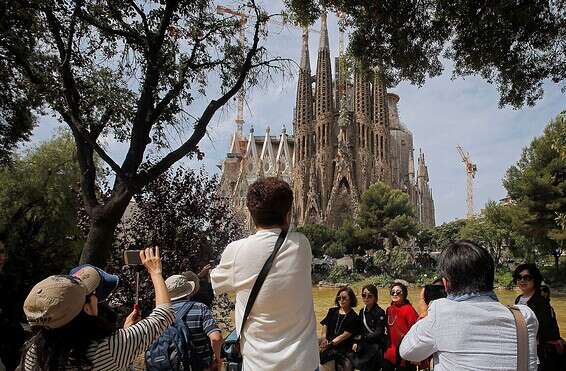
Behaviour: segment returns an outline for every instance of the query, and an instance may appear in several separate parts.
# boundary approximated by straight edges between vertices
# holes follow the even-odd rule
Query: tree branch
[[[252,45],[247,53],[238,78],[233,87],[224,94],[217,100],[212,100],[206,108],[195,126],[194,132],[189,139],[178,148],[167,155],[148,170],[140,172],[136,177],[136,183],[139,187],[145,185],[152,181],[169,169],[173,164],[191,152],[197,149],[198,144],[206,133],[207,126],[210,121],[218,109],[228,102],[242,87],[248,74],[252,67],[252,61],[258,50],[258,46],[260,38],[260,27],[263,22],[260,16],[258,7],[253,0],[251,2],[256,14],[256,20]]]
[[[135,0],[129,0],[130,5],[133,7],[136,12],[140,17],[142,21],[143,27],[146,34],[146,38],[150,38],[151,32],[149,28],[149,26],[146,15],[140,7],[136,4]]]
[[[76,87],[75,81],[72,70],[70,66],[70,54],[68,55],[63,41],[61,35],[61,26],[57,19],[50,9],[46,8],[45,11],[51,33],[55,40],[61,60],[66,62],[61,63],[59,70],[63,81],[63,93],[69,109],[69,113],[62,107],[56,108],[71,129],[79,146],[80,141],[86,142],[115,172],[117,176],[123,180],[125,184],[128,184],[128,180],[122,170],[113,160],[92,138],[89,132],[85,129],[81,123],[80,114],[80,96]],[[92,173],[94,174],[86,179],[91,184],[87,187],[84,183],[82,187],[94,188],[95,176],[95,171],[94,162],[92,158],[92,151],[85,151],[83,150],[78,152],[79,156],[86,156],[80,161],[83,172]],[[92,189],[89,194],[90,202],[97,199]],[[72,40],[73,34],[70,32],[69,37],[68,44],[72,45]]]
[[[132,44],[137,45],[145,49],[147,48],[146,41],[137,34],[137,33],[126,30],[114,28],[108,24],[103,23],[99,21],[99,18],[94,17],[89,13],[83,10],[79,11],[79,17],[88,24],[104,32],[113,36],[122,37],[127,41]]]

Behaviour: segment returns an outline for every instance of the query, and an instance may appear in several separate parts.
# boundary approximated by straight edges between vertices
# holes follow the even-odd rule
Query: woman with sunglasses
[[[383,309],[377,303],[378,295],[378,291],[375,285],[371,284],[363,287],[361,295],[365,306],[360,310],[359,315],[361,334],[355,338],[353,348],[352,361],[355,368],[361,371],[376,371],[380,370],[383,359],[383,354],[388,342],[386,328],[387,324],[386,315]]]
[[[337,364],[341,366],[341,370],[346,371],[350,371],[353,369],[349,354],[351,353],[353,342],[353,337],[359,333],[359,319],[353,308],[357,306],[357,299],[352,289],[348,287],[341,287],[338,292],[335,301],[336,307],[330,308],[326,316],[320,323],[322,326],[320,345],[320,361],[321,359],[320,371],[334,371]]]
[[[548,300],[541,295],[541,286],[543,279],[540,271],[535,264],[526,263],[517,266],[513,274],[514,281],[522,293],[515,299],[515,304],[527,305],[535,314],[539,322],[539,326],[537,336],[537,353],[539,360],[539,371],[552,370],[558,370],[563,361],[564,353],[564,343],[561,339],[559,329],[556,320],[552,315],[553,311]]]
[[[115,330],[101,325],[98,308],[99,301],[104,301],[110,293],[104,288],[108,274],[92,266],[82,266],[70,275],[50,276],[34,286],[26,298],[23,308],[34,335],[25,345],[20,366],[23,371],[88,370],[124,370],[158,338],[175,320],[175,312],[171,306],[169,293],[162,276],[162,267],[159,249],[148,248],[140,252],[140,258],[150,276],[155,292],[155,308],[149,316],[141,320],[139,312],[136,308],[126,319],[123,329]]]
[[[383,371],[411,371],[416,370],[416,366],[402,359],[398,355],[398,348],[402,339],[416,322],[418,318],[418,314],[407,298],[408,294],[407,286],[399,282],[395,282],[390,286],[391,304],[387,309],[387,328],[389,336],[389,345],[384,354]]]

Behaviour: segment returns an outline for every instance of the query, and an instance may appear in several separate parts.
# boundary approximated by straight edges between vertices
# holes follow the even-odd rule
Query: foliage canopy
[[[543,95],[543,82],[549,79],[565,88],[566,74],[566,5],[561,0],[505,1],[452,0],[414,1],[410,0],[285,0],[292,17],[297,23],[310,24],[316,20],[323,8],[344,14],[346,24],[352,28],[350,39],[350,51],[369,65],[381,67],[392,85],[404,79],[422,86],[426,78],[440,75],[443,70],[442,59],[446,58],[454,63],[453,76],[478,75],[487,81],[496,84],[500,94],[500,106],[509,105],[518,108],[525,104],[532,105]]]

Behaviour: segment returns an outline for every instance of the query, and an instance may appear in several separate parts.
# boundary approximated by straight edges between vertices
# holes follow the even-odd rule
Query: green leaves
[[[75,149],[73,140],[69,133],[63,132],[53,139],[29,151],[20,157],[14,157],[11,166],[0,166],[0,238],[5,244],[9,253],[9,259],[5,270],[14,277],[15,291],[23,295],[13,299],[20,302],[33,284],[49,275],[64,273],[70,265],[76,263],[82,247],[81,234],[77,226],[77,214],[80,171],[75,160]]]
[[[391,243],[396,244],[397,238],[406,239],[416,234],[416,223],[414,219],[414,213],[409,201],[407,194],[399,190],[393,189],[381,181],[372,185],[362,196],[359,213],[356,220],[357,224],[367,237],[371,238],[374,243],[378,243],[385,238],[389,239]]]
[[[509,105],[518,108],[526,104],[533,105],[542,97],[544,81],[548,79],[563,86],[566,79],[566,51],[564,47],[566,10],[556,2],[544,0],[522,1],[434,0],[427,1],[397,0],[384,1],[366,0],[320,0],[302,1],[286,0],[286,4],[291,13],[291,19],[302,24],[315,22],[322,8],[343,13],[352,32],[350,36],[350,49],[354,55],[371,66],[383,68],[389,84],[395,84],[404,79],[420,86],[428,78],[440,75],[443,70],[441,58],[450,59],[454,64],[454,77],[476,75],[497,86],[500,94],[500,106]]]

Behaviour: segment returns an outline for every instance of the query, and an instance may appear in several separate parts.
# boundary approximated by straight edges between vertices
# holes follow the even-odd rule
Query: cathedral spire
[[[321,34],[318,55],[316,77],[316,90],[315,97],[316,109],[315,111],[317,119],[325,114],[333,111],[332,78],[332,72],[328,37],[327,22],[327,18],[326,13],[323,13],[321,19]]]
[[[370,98],[370,83],[369,83],[367,70],[361,62],[357,62],[354,75],[354,111],[356,115],[364,116],[369,120],[371,115]]]
[[[303,43],[302,47],[301,58],[296,100],[295,115],[295,124],[294,131],[298,132],[300,128],[304,127],[309,125],[313,118],[313,102],[311,80],[311,75],[308,40],[308,29],[305,28],[303,32]]]
[[[408,172],[409,182],[411,184],[415,183],[414,182],[414,174],[415,176],[414,169],[414,158],[413,151],[415,151],[411,148],[409,152]]]
[[[386,96],[387,92],[382,73],[379,69],[374,69],[373,92],[373,117],[374,127],[383,127],[387,126],[387,118]]]

